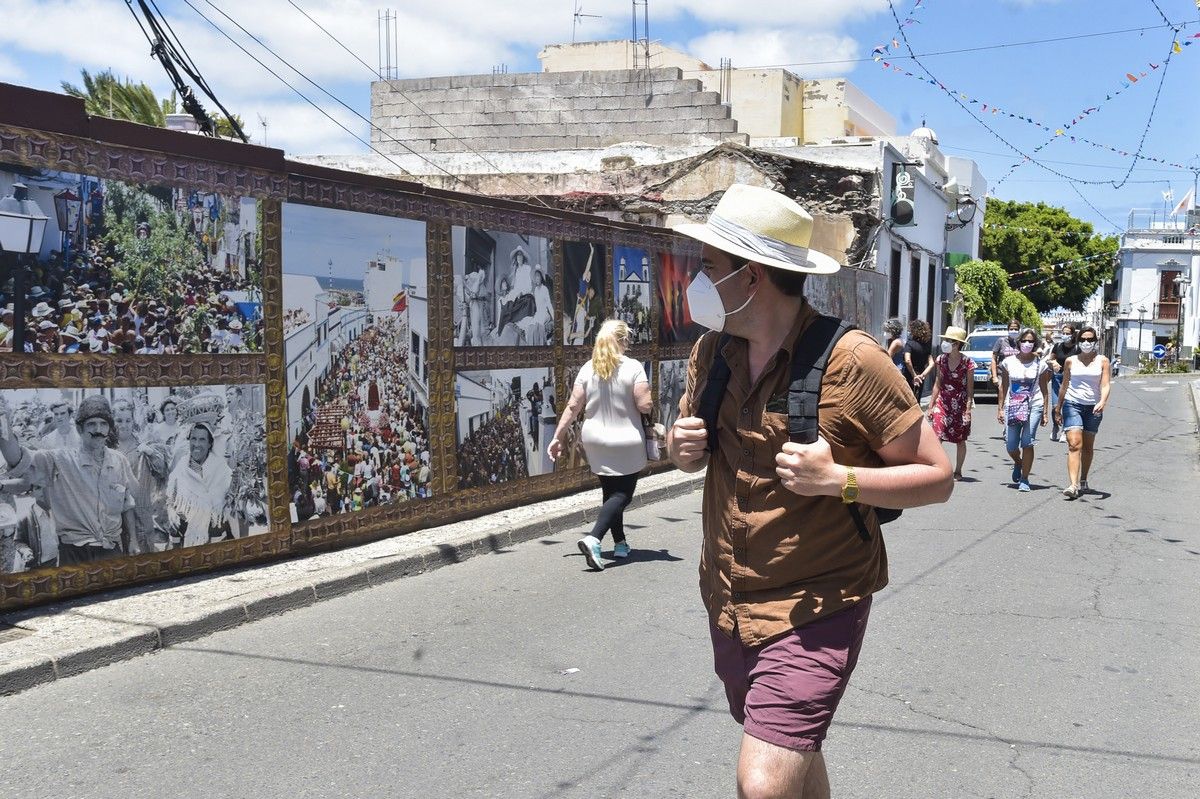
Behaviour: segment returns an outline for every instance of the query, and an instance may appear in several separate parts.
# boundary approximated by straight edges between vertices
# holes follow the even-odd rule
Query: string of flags
[[[1025,282],[1018,286],[1010,286],[1015,289],[1024,289],[1044,284],[1069,273],[1082,269],[1092,261],[1099,259],[1113,259],[1113,253],[1103,253],[1099,254],[1020,271],[1009,273],[1009,280],[1034,273],[1042,273],[1047,267],[1051,270],[1050,274],[1031,282]],[[1074,264],[1071,268],[1058,272],[1059,268]]]
[[[1024,233],[1042,233],[1060,235],[1066,236],[1070,235],[1090,237],[1096,234],[1088,233],[1082,231],[1066,230],[1059,230],[1054,228],[1038,227],[1023,227],[1007,225],[996,223],[987,223],[982,226],[987,229],[1002,230]]]
[[[1074,142],[1082,143],[1126,157],[1133,157],[1131,152],[1067,133],[1084,119],[1100,110],[1106,104],[1155,71],[1162,67],[1161,63],[1148,62],[1149,71],[1126,72],[1119,88],[1107,93],[1104,100],[1096,105],[1085,108],[1065,123],[1054,126],[1028,116],[1012,112],[964,93],[926,76],[915,73],[884,59],[902,46],[900,40],[893,37],[890,41],[876,46],[872,51],[873,60],[880,63],[884,70],[903,75],[937,87],[956,96],[962,101],[979,106],[982,113],[1008,117],[1040,128],[1052,135],[1052,139],[1032,150],[1037,153],[1058,137],[1064,137]],[[915,15],[926,8],[923,0],[917,0],[908,15],[900,24],[901,29],[920,22]],[[1182,53],[1184,47],[1189,47],[1200,40],[1200,33],[1196,33],[1180,41],[1176,38],[1172,44],[1172,53]],[[1187,170],[1185,165],[1138,153],[1139,159]],[[1002,182],[1018,167],[1030,159],[1025,159],[1012,166],[1009,171],[996,185]]]

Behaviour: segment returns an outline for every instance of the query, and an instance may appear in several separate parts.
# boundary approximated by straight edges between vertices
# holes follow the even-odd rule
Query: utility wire
[[[993,136],[1026,160],[1057,176],[1076,183],[1087,185],[1111,185],[1115,188],[1119,188],[1124,184],[1109,180],[1090,180],[1071,176],[1054,169],[1039,161],[1010,142],[981,119],[956,96],[920,61],[907,37],[893,1],[887,0],[889,8],[897,27],[899,35],[915,64],[959,107]],[[1134,157],[1132,166],[1136,166],[1141,147]],[[1149,131],[1149,120],[1145,131]],[[1155,106],[1159,97],[1156,93]],[[1145,133],[1141,139],[1144,143]],[[1159,91],[1162,85],[1160,80]]]
[[[352,107],[317,83],[273,50],[259,38],[249,31],[236,20],[210,0],[203,1],[211,7],[280,62],[286,66],[311,85],[385,137],[432,166],[453,180],[476,193],[482,193],[477,187],[473,186],[461,177],[452,173],[375,124]],[[404,169],[394,160],[356,135],[351,133],[358,141],[367,145],[371,150],[384,157],[405,175],[415,178],[411,173]],[[217,26],[192,4],[191,0],[182,0],[190,7],[248,55],[248,51]],[[551,207],[545,201],[523,189],[526,198],[533,200],[548,208]],[[299,94],[297,90],[255,58],[254,60]],[[350,131],[338,123],[345,130]]]
[[[1170,20],[1163,11],[1156,0],[1149,0],[1164,21],[1173,31],[1178,32],[1182,26],[1177,25]]]
[[[1118,235],[1122,232],[1122,228],[1113,222],[1085,197],[1076,185],[1072,182],[1071,187],[1075,192],[1083,201],[1090,208],[1117,231]]]
[[[378,150],[371,144],[339,121],[255,56],[187,0],[182,0],[194,11],[212,27],[270,74],[286,86],[302,99],[344,131],[361,143],[393,163],[402,174],[413,177],[386,154]]]
[[[443,124],[433,115],[424,109],[402,91],[391,85],[390,89],[412,105],[417,111],[427,117],[470,152],[501,175],[507,177],[515,183],[521,184],[516,178],[502,169],[468,144],[464,140]],[[378,72],[349,48],[333,34],[318,22],[293,0],[286,1],[340,47],[360,63],[374,75],[378,76]],[[529,191],[529,186],[521,186],[528,199],[537,197]]]
[[[1079,34],[1041,39],[930,52],[913,55],[889,55],[888,60],[921,58],[937,56],[968,53],[1067,41],[1123,34],[1136,32],[1140,33],[1165,28],[1176,28],[1174,24],[1166,24],[1084,34]],[[841,59],[743,66],[738,69],[761,69],[828,65],[871,62],[875,60],[874,56]],[[710,70],[683,70],[684,74],[693,73],[704,73]],[[1185,22],[1177,27],[1182,28],[1195,23]]]

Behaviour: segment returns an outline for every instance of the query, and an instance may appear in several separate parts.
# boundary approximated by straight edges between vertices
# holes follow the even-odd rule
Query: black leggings
[[[598,475],[602,488],[603,502],[591,533],[597,540],[603,540],[605,533],[611,529],[615,543],[626,541],[623,525],[623,512],[632,500],[638,479],[638,473],[619,476]]]

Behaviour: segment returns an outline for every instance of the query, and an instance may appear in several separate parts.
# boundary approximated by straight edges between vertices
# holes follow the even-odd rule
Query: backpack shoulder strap
[[[835,317],[820,315],[807,327],[794,347],[788,402],[789,412],[789,439],[794,442],[809,444],[817,441],[818,429],[818,414],[821,385],[832,350],[844,334],[856,328],[850,323]]]
[[[798,341],[794,351],[789,392],[789,439],[794,442],[808,444],[816,442],[818,436],[819,408],[821,385],[833,349],[845,333],[858,328],[847,321],[834,317],[821,315],[812,322]],[[846,506],[861,539],[869,543],[870,534],[857,502]]]
[[[722,351],[730,338],[730,334],[722,333],[718,338],[712,363],[707,375],[706,381],[697,406],[697,416],[704,420],[708,434],[706,450],[713,453],[718,449],[717,422],[721,403],[726,393],[731,373]]]

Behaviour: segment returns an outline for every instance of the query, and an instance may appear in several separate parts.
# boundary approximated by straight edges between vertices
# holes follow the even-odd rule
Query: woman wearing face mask
[[[899,371],[903,372],[905,367],[904,362],[904,349],[905,343],[903,338],[904,326],[900,318],[891,318],[884,323],[884,330],[886,338],[886,348],[889,356]]]
[[[970,435],[974,385],[973,374],[975,365],[972,359],[962,356],[962,348],[968,338],[965,329],[950,326],[942,336],[941,353],[936,360],[935,381],[931,392],[929,414],[933,429],[940,441],[956,444],[957,448],[954,476],[955,481],[963,480],[962,470],[966,454],[966,442]]]
[[[1018,353],[1004,359],[999,367],[1000,383],[997,405],[997,421],[1006,425],[1006,444],[1008,453],[1013,461],[1012,480],[1022,492],[1030,491],[1029,477],[1034,459],[1034,448],[1038,426],[1045,426],[1048,421],[1044,411],[1048,404],[1049,367],[1035,353],[1040,336],[1031,328],[1023,328],[1017,337]]]
[[[1069,485],[1062,493],[1070,501],[1089,491],[1087,479],[1094,453],[1094,443],[1110,391],[1111,368],[1107,357],[1098,353],[1098,334],[1092,326],[1085,326],[1080,330],[1077,344],[1079,353],[1067,358],[1063,367],[1063,384],[1065,389],[1061,391],[1054,410],[1055,419],[1065,430],[1068,446],[1068,471]]]
[[[911,321],[908,327],[909,337],[908,341],[904,346],[904,362],[913,388],[914,395],[919,402],[923,394],[926,381],[933,368],[931,360],[931,348],[932,332],[930,326],[922,320],[917,319]]]

